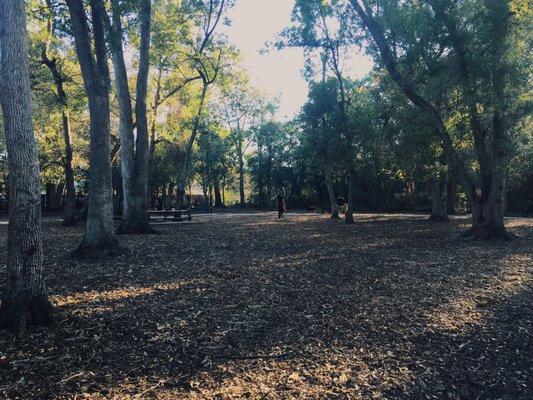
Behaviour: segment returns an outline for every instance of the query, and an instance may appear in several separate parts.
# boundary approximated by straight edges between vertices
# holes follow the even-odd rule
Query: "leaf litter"
[[[54,326],[34,329],[20,340],[5,332],[0,333],[0,396],[16,399],[124,399],[463,399],[532,399],[531,385],[533,220],[510,218],[507,225],[521,240],[498,244],[460,242],[452,239],[469,221],[463,216],[438,225],[416,216],[362,214],[351,227],[315,214],[293,214],[279,222],[273,213],[222,214],[197,218],[196,223],[161,226],[159,235],[120,236],[123,254],[113,259],[96,262],[69,260],[67,256],[81,238],[82,228],[60,228],[57,218],[43,220],[46,283],[56,311]],[[6,225],[0,227],[1,265],[5,265]]]

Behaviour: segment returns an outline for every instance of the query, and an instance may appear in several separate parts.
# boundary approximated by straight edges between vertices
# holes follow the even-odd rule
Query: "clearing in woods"
[[[459,229],[469,226],[465,216],[443,224],[430,223],[420,216],[361,214],[353,227],[318,215],[290,215],[280,223],[272,213],[200,217],[191,223],[161,226],[159,235],[122,236],[120,241],[127,250],[122,256],[105,262],[80,262],[65,258],[78,242],[83,228],[60,228],[58,220],[44,219],[45,277],[56,312],[56,324],[50,329],[35,329],[16,346],[13,337],[3,332],[0,341],[0,395],[9,398],[96,398],[229,399],[252,398],[272,399],[419,398],[439,399],[532,398],[531,369],[532,308],[533,220],[510,218],[507,225],[521,240],[493,245],[452,241]],[[5,265],[6,224],[0,226],[2,249],[0,265]]]

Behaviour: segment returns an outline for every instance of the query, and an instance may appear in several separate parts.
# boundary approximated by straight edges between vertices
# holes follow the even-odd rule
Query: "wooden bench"
[[[182,214],[187,214],[187,218],[190,222],[192,219],[192,215],[191,210],[189,207],[188,209],[172,210],[149,210],[147,214],[151,217],[158,217],[162,216],[163,220],[167,220],[167,217],[171,217],[173,221],[180,221],[183,219]]]

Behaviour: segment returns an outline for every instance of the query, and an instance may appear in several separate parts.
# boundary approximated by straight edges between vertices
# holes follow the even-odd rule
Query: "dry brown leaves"
[[[522,238],[512,243],[494,244],[456,242],[452,239],[468,221],[463,217],[444,224],[435,224],[416,216],[361,214],[353,227],[316,215],[289,215],[285,221],[278,221],[274,214],[198,216],[195,223],[163,226],[159,235],[120,237],[125,254],[105,262],[79,262],[65,258],[81,237],[81,228],[61,228],[53,218],[44,221],[46,279],[56,311],[56,326],[36,329],[20,342],[4,331],[0,337],[0,396],[25,399],[108,398],[219,399],[531,399],[531,376],[533,220],[509,219],[509,227]],[[0,231],[4,265],[6,225]]]

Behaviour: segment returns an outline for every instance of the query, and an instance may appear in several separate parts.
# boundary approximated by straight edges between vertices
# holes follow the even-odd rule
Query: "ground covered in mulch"
[[[533,269],[533,219],[509,219],[510,230],[522,238],[510,243],[493,244],[456,242],[452,239],[469,223],[465,216],[444,224],[430,223],[420,216],[384,215],[359,215],[355,225],[348,226],[319,215],[290,215],[280,223],[273,214],[199,216],[196,221],[159,227],[160,235],[120,236],[124,254],[107,262],[74,261],[65,258],[80,240],[82,228],[60,228],[58,218],[43,221],[46,283],[56,311],[54,327],[36,329],[19,341],[5,331],[0,332],[0,397],[25,399],[106,398],[228,399],[533,399],[531,352],[533,325],[532,273]],[[6,224],[0,225],[1,265],[5,264]]]

